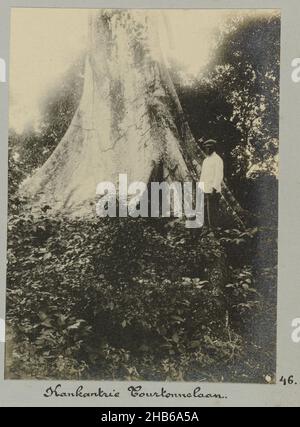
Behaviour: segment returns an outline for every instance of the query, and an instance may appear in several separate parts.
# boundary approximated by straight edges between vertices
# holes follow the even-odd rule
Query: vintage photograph
[[[5,379],[172,381],[274,384],[276,379],[278,186],[279,142],[280,49],[281,16],[279,10],[249,9],[175,10],[13,8],[11,14],[9,84],[9,152]]]

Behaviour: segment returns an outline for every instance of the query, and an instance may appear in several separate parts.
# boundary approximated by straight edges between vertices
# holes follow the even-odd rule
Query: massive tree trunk
[[[203,156],[196,144],[187,123],[160,49],[159,26],[163,21],[159,12],[102,10],[92,13],[89,23],[89,50],[86,58],[84,90],[80,104],[69,128],[59,145],[47,161],[31,178],[24,182],[22,190],[33,199],[35,206],[50,205],[53,213],[58,212],[79,217],[95,215],[95,200],[97,183],[104,181],[110,181],[117,185],[119,174],[127,174],[128,182],[141,181],[148,183],[157,165],[163,165],[164,174],[170,180],[185,181],[199,178]]]

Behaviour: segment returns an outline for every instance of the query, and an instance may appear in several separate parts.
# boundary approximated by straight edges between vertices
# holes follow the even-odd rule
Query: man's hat
[[[212,139],[210,139],[204,142],[203,143],[203,147],[215,147],[215,146],[217,143],[218,142]]]

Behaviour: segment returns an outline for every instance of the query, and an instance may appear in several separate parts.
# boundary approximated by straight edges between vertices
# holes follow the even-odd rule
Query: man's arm
[[[216,158],[215,173],[213,185],[213,188],[218,192],[222,191],[221,190],[221,185],[224,178],[224,165],[223,160],[219,157]]]

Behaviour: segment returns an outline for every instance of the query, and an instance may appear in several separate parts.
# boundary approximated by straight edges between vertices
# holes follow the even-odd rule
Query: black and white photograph
[[[61,9],[49,8],[12,8],[10,28],[8,182],[5,378],[9,380],[140,381],[276,384],[278,227],[279,135],[281,14],[277,9]]]

